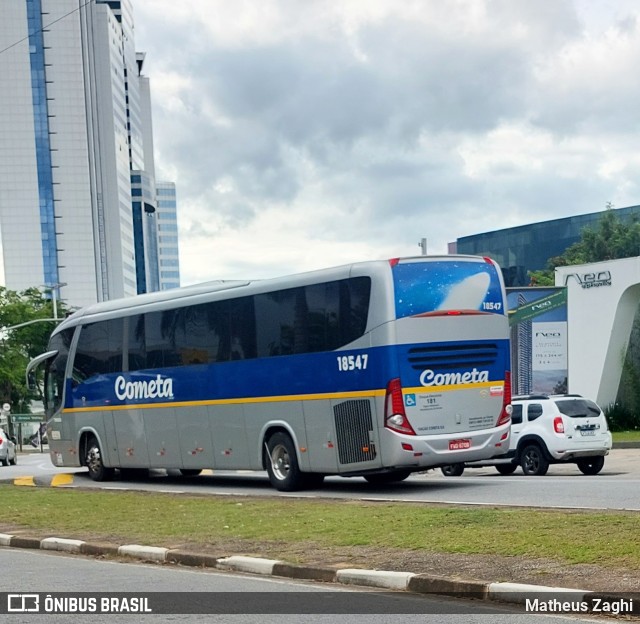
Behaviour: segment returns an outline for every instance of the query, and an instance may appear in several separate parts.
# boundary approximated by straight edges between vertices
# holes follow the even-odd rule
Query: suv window
[[[555,401],[555,403],[561,413],[572,418],[582,418],[600,416],[600,409],[596,404],[588,400],[580,398],[575,399],[561,400]]]
[[[543,411],[542,404],[529,404],[527,412],[527,419],[530,423],[535,420],[542,415]]]
[[[522,405],[516,404],[512,406],[513,410],[511,416],[512,424],[521,424],[523,421],[523,414]]]

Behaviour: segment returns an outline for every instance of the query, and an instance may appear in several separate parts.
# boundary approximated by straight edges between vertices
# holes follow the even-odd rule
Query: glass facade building
[[[0,215],[5,287],[18,291],[33,287],[57,288],[57,296],[70,307],[79,307],[102,301],[159,289],[158,239],[150,89],[149,80],[142,74],[144,54],[136,51],[132,0],[1,0],[0,27],[0,125]]]
[[[579,215],[500,230],[459,238],[449,249],[458,253],[492,257],[502,268],[506,286],[511,287],[530,286],[529,271],[546,269],[549,258],[561,255],[568,247],[580,240],[582,231],[586,226],[596,227],[603,212]],[[622,222],[640,218],[640,206],[631,206],[614,210],[616,214]]]
[[[158,245],[159,277],[160,291],[180,287],[179,247],[178,242],[177,207],[176,187],[174,183],[158,181],[156,185],[158,217]]]

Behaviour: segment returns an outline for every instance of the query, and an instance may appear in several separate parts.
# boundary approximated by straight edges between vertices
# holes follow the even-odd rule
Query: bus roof
[[[214,293],[220,293],[255,285],[267,289],[271,287],[277,289],[297,286],[306,282],[321,279],[341,279],[349,275],[352,269],[357,267],[386,268],[399,262],[446,261],[464,260],[487,261],[479,256],[461,255],[442,255],[440,256],[422,256],[395,258],[388,260],[378,260],[366,261],[272,278],[253,280],[218,280],[162,291],[111,300],[92,304],[76,311],[58,325],[53,334],[65,328],[77,325],[88,317],[107,315],[115,313],[133,314],[136,309],[170,301],[177,302],[181,300],[198,299]]]

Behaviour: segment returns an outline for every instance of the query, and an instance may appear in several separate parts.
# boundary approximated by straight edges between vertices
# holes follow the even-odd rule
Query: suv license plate
[[[595,430],[583,430],[579,433],[583,436],[595,436]]]
[[[455,440],[449,440],[449,450],[460,450],[467,449],[471,448],[471,441],[468,439],[459,439]]]

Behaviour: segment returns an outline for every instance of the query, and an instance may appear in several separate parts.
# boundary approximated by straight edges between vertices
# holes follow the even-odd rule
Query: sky
[[[426,237],[428,254],[447,254],[447,244],[463,236],[604,209],[609,201],[615,208],[640,204],[640,3],[633,0],[199,0],[133,0],[136,48],[147,53],[143,72],[151,79],[156,177],[177,182],[182,285],[211,280],[271,277],[364,260],[420,255],[419,240]]]

